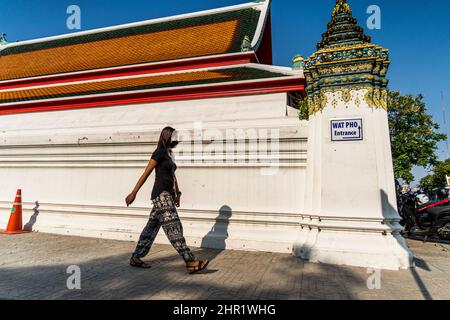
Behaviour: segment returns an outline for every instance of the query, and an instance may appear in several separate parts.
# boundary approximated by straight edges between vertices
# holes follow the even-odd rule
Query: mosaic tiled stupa
[[[386,89],[388,82],[385,77],[389,64],[389,57],[388,50],[371,43],[371,38],[364,34],[363,28],[357,25],[357,20],[352,15],[352,11],[346,0],[337,0],[332,16],[332,20],[328,23],[327,30],[323,35],[322,40],[317,46],[318,51],[305,60],[305,74],[308,86],[309,103],[310,115],[323,109],[330,103],[334,108],[341,102],[348,104],[352,98],[352,92],[361,89],[367,89],[363,98],[371,108],[386,108],[387,93]],[[361,98],[354,96],[356,106],[360,106],[362,102]],[[335,93],[331,95],[326,93]]]
[[[397,210],[387,110],[387,82],[386,75],[389,64],[388,50],[371,43],[371,38],[364,34],[363,28],[358,25],[346,0],[337,0],[327,29],[317,47],[317,51],[305,60],[304,72],[307,84],[307,100],[310,114],[308,124],[308,154],[306,178],[307,188],[304,211],[319,218],[319,232],[303,228],[294,247],[295,254],[310,261],[334,264],[344,264],[349,260],[354,265],[371,267],[376,266],[389,269],[408,268],[412,263],[412,255],[401,235],[402,228]],[[342,232],[343,228],[351,232]]]

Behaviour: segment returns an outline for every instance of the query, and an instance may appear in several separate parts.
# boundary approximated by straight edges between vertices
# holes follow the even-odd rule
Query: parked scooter
[[[425,237],[425,242],[430,237],[438,236],[441,240],[450,240],[450,199],[446,199],[440,201],[423,203],[423,196],[422,198],[411,193],[401,195],[399,201],[401,204],[399,208],[402,219],[401,223],[404,227],[404,235],[409,236],[420,236]]]

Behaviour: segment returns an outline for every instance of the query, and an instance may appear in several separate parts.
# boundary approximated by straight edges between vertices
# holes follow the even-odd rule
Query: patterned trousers
[[[159,197],[152,200],[153,204],[153,209],[150,215],[149,220],[141,235],[134,253],[133,252],[133,257],[138,258],[143,258],[148,254],[161,227],[162,227],[171,244],[183,258],[187,262],[195,260],[195,256],[187,246],[183,233],[183,228],[176,209],[174,201],[170,193],[166,192],[162,192]]]

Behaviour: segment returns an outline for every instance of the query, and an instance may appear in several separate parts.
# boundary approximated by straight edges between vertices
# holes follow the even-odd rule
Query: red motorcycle
[[[417,196],[410,194],[405,197],[403,197],[401,209],[401,214],[404,221],[405,235],[410,236],[420,236],[425,237],[425,242],[430,237],[436,236],[443,240],[450,240],[450,199],[447,199],[435,202],[430,202],[420,205],[418,203]]]

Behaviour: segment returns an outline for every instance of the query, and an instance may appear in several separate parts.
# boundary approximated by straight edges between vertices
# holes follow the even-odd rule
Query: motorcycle
[[[404,235],[409,236],[420,236],[425,237],[425,242],[430,237],[434,237],[436,236],[443,240],[450,240],[450,199],[445,199],[440,201],[423,203],[423,199],[411,193],[400,196],[399,200],[400,204],[399,208],[402,219],[401,223],[404,227]]]

